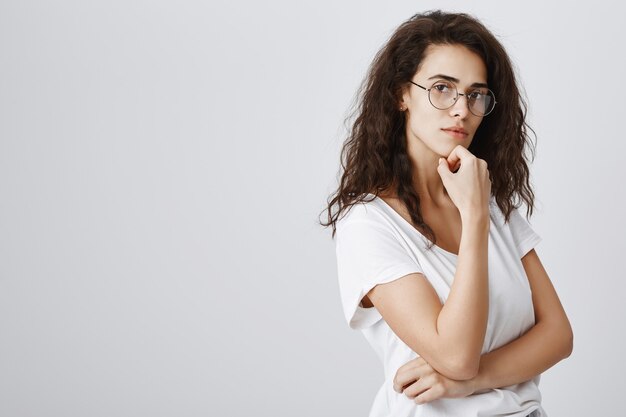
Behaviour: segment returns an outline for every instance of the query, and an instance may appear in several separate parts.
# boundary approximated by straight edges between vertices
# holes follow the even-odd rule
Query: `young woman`
[[[534,197],[529,181],[527,154],[531,149],[525,117],[526,108],[518,89],[511,63],[501,44],[481,23],[468,15],[436,12],[415,15],[399,27],[374,60],[362,88],[356,117],[342,152],[343,172],[338,189],[329,200],[325,225],[332,226],[336,244],[340,290],[346,318],[351,327],[361,330],[384,364],[385,381],[375,399],[370,416],[545,416],[538,387],[539,374],[571,354],[573,337],[569,321],[534,248],[540,239],[516,208],[524,201],[531,215]]]

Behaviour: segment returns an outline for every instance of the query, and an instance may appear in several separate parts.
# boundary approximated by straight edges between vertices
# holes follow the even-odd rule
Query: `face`
[[[483,118],[470,113],[466,96],[459,96],[457,101],[448,109],[442,110],[436,108],[429,102],[429,92],[413,84],[409,84],[403,93],[400,107],[406,109],[407,124],[406,125],[409,151],[413,154],[432,158],[447,157],[457,144],[468,148]],[[459,93],[465,94],[487,85],[487,72],[485,64],[478,55],[461,45],[431,45],[427,49],[419,69],[413,77],[411,81],[428,89],[438,80],[444,80],[455,86]],[[444,86],[438,85],[430,96],[434,98]]]

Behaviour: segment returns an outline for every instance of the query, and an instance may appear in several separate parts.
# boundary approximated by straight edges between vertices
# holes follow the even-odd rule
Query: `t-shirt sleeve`
[[[390,282],[412,273],[421,273],[422,269],[404,245],[400,236],[386,225],[367,219],[360,218],[340,225],[337,229],[336,246],[339,284],[343,309],[347,321],[352,328],[359,329],[368,327],[380,320],[381,316],[375,308],[364,308],[360,306],[362,298],[376,285]],[[351,209],[360,209],[358,206]]]
[[[519,211],[519,209],[514,209],[511,213],[509,220],[509,227],[519,255],[520,259],[533,249],[541,240],[541,238],[532,228],[524,216]]]

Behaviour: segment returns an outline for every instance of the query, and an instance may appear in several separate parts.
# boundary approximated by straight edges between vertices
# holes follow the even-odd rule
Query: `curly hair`
[[[528,162],[534,157],[534,144],[529,134],[532,130],[526,122],[527,106],[519,90],[511,61],[502,45],[488,29],[476,19],[466,14],[432,11],[415,15],[400,25],[382,49],[377,53],[357,94],[355,110],[349,118],[354,120],[341,152],[342,173],[337,190],[328,198],[326,210],[327,220],[319,222],[324,226],[332,226],[332,236],[336,235],[336,222],[356,203],[373,200],[368,195],[378,196],[382,191],[393,190],[405,205],[416,228],[435,245],[436,240],[433,230],[424,222],[420,207],[420,198],[413,185],[413,168],[407,152],[406,119],[404,113],[398,110],[402,90],[418,70],[429,45],[462,45],[481,57],[486,66],[489,86],[499,101],[493,112],[483,119],[469,148],[470,152],[488,163],[492,184],[491,193],[508,222],[511,211],[521,205],[521,199],[526,204],[528,217],[533,213],[534,195],[530,182]]]

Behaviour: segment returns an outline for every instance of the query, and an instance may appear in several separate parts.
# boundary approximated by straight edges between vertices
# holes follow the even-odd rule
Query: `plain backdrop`
[[[537,134],[537,156],[531,168],[538,208],[530,223],[544,239],[537,249],[570,317],[576,337],[573,355],[544,374],[541,387],[549,416],[619,415],[624,387],[625,249],[623,164],[625,135],[623,14],[616,3],[539,2],[369,1],[61,1],[1,0],[0,5],[0,416],[366,416],[382,378],[382,366],[362,336],[346,326],[340,306],[333,239],[317,222],[328,195],[336,185],[345,117],[373,56],[399,24],[417,12],[435,8],[472,13],[494,31],[510,53],[529,102],[529,121]]]

